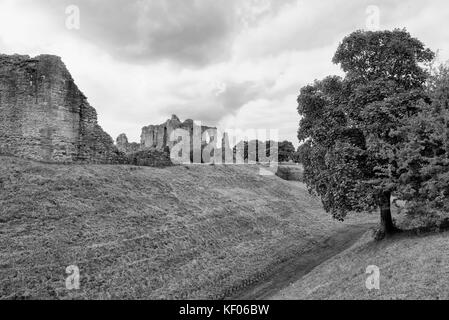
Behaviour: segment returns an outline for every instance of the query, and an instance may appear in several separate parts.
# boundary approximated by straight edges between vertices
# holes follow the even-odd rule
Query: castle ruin
[[[66,67],[59,57],[51,55],[42,55],[32,58],[26,55],[0,55],[0,154],[7,154],[47,162],[64,162],[115,163],[118,158],[118,151],[109,135],[97,124],[97,112],[88,102],[83,93],[79,90]]]
[[[116,163],[131,164],[142,163],[154,165],[170,163],[169,152],[177,142],[170,139],[172,132],[177,129],[182,129],[189,133],[191,138],[191,150],[193,150],[193,136],[214,128],[203,126],[198,130],[192,119],[181,122],[175,114],[162,125],[151,125],[143,128],[140,143],[130,143],[124,133],[117,138],[115,146],[112,139],[98,124],[96,111],[88,102],[83,93],[79,90],[65,65],[59,57],[51,55],[40,55],[34,58],[27,55],[0,55],[0,154],[16,156],[44,162],[69,163]]]
[[[121,134],[116,140],[116,144],[120,151],[127,153],[131,153],[140,150],[156,150],[160,151],[171,150],[173,146],[177,143],[176,139],[170,139],[172,133],[177,129],[182,129],[189,133],[189,136],[191,140],[191,145],[193,148],[194,126],[196,125],[192,119],[188,119],[183,122],[182,123],[176,115],[172,115],[171,119],[168,120],[162,124],[158,125],[150,125],[143,128],[142,127],[141,140],[140,144],[136,143],[129,143],[126,134]],[[196,130],[201,134],[210,129],[216,129],[208,126],[201,126],[201,130]]]

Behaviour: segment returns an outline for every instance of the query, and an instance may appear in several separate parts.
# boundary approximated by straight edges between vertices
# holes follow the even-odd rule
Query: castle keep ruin
[[[173,146],[178,142],[176,141],[171,141],[170,137],[173,131],[177,129],[182,129],[189,133],[189,136],[191,140],[190,144],[193,146],[193,136],[195,131],[194,128],[195,125],[193,120],[188,119],[183,122],[182,123],[176,115],[172,115],[172,117],[164,123],[159,125],[152,125],[142,128],[141,139],[140,144],[136,143],[129,143],[126,135],[122,134],[116,139],[116,143],[119,150],[125,153],[131,153],[140,150],[153,150],[162,151],[171,150]],[[202,126],[200,131],[198,125],[198,133],[203,133],[208,130],[214,128],[206,126]]]
[[[174,114],[171,118],[164,123],[160,125],[152,125],[142,128],[141,141],[142,148],[155,148],[161,150],[167,147],[170,149],[178,142],[175,141],[170,141],[170,136],[174,130],[178,129],[182,129],[189,132],[189,136],[193,139],[195,125],[193,120],[188,119],[183,122],[181,122],[177,116]],[[201,131],[198,125],[198,132],[201,134],[207,130],[215,128],[205,126],[201,126]],[[190,144],[193,144],[192,140]]]
[[[56,162],[70,162],[113,163],[117,161],[118,151],[109,135],[98,125],[96,111],[88,102],[83,93],[79,90],[66,67],[59,57],[50,55],[41,55],[34,58],[24,55],[0,55],[0,154],[8,154],[41,161]]]

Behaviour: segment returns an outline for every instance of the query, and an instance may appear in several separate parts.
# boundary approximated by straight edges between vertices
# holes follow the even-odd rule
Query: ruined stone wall
[[[120,134],[116,140],[116,145],[119,151],[125,155],[125,161],[122,163],[139,166],[162,167],[173,166],[173,164],[170,158],[170,151],[168,147],[162,150],[154,148],[150,148],[142,149],[140,143],[129,143],[126,134]]]
[[[141,136],[141,145],[143,149],[156,148],[154,149],[163,150],[167,146],[170,148],[175,144],[169,141],[170,134],[176,129],[181,128],[182,124],[178,117],[177,118],[174,114],[171,119],[167,120],[164,124],[158,125],[151,125],[143,128]]]
[[[121,134],[117,137],[116,141],[116,145],[119,151],[128,154],[137,152],[141,150],[141,145],[138,143],[129,143],[128,139],[126,135],[127,134]]]
[[[193,140],[194,126],[194,121],[189,119],[183,122],[181,122],[177,116],[173,115],[171,119],[160,125],[151,125],[143,128],[141,136],[141,149],[151,149],[164,150],[167,146],[170,150],[176,143],[175,141],[170,141],[170,136],[173,131],[177,129],[183,129],[189,132],[192,141]],[[201,128],[201,133],[209,129],[215,129],[211,127],[203,126]],[[191,146],[194,143],[191,141]]]
[[[110,136],[101,129],[97,122],[97,115],[95,109],[89,105],[86,98],[78,88],[59,56],[41,55],[34,58],[21,55],[0,55],[0,153],[13,155],[41,161],[56,162],[67,162],[112,163],[117,161],[118,152]]]

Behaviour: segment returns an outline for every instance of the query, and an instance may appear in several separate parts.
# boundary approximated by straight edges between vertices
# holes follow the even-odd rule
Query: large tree
[[[304,141],[301,151],[301,159],[305,168],[304,177],[310,191],[314,192],[320,196],[326,210],[332,213],[335,218],[343,220],[348,212],[357,212],[379,210],[382,228],[385,234],[391,234],[397,230],[392,220],[390,207],[391,195],[397,192],[402,172],[399,167],[398,151],[405,142],[404,134],[400,131],[419,110],[422,103],[428,103],[429,99],[425,89],[425,84],[428,74],[423,65],[433,60],[435,54],[404,30],[370,32],[368,31],[356,31],[345,38],[339,46],[333,59],[334,63],[339,64],[345,73],[345,77],[331,76],[302,88],[298,100],[298,110],[302,118],[298,135],[300,141]]]

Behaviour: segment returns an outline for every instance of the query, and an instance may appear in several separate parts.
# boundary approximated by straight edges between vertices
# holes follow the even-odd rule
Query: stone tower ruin
[[[83,93],[79,90],[66,67],[59,57],[51,55],[41,55],[34,58],[24,55],[0,55],[0,154],[7,154],[47,162],[66,162],[113,163],[117,160],[118,152],[111,137],[97,124],[97,112],[88,102]]]

